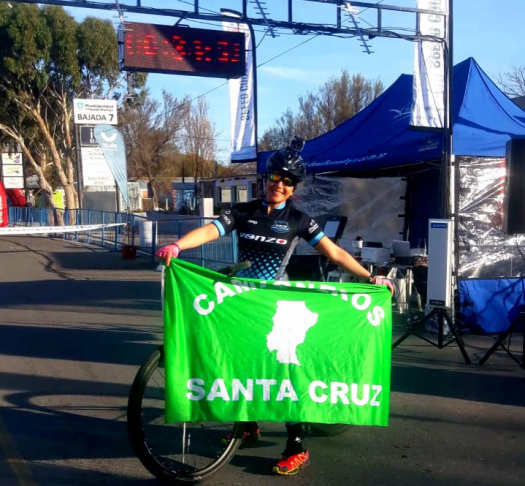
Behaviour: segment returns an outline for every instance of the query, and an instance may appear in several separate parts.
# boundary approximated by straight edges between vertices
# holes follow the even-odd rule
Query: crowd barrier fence
[[[104,225],[124,223],[123,226],[104,227],[88,231],[67,233],[59,236],[65,238],[106,247],[111,246],[115,251],[120,250],[125,246],[132,247],[137,251],[150,256],[155,262],[155,253],[158,248],[174,242],[188,232],[209,223],[215,219],[195,216],[173,215],[163,215],[163,219],[155,219],[138,214],[84,209],[65,210],[53,208],[43,208],[9,207],[9,221],[11,226],[57,226],[90,225],[97,224]],[[237,262],[237,240],[235,232],[195,249],[185,250],[182,256],[184,259],[208,268],[217,269],[225,265]],[[52,230],[48,235],[53,236]]]

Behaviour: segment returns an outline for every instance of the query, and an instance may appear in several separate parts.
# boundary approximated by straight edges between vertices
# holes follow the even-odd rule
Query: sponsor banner
[[[250,28],[246,23],[223,22],[223,30],[231,32],[245,33],[246,68],[245,75],[240,78],[229,80],[230,100],[231,149],[231,162],[240,162],[255,161],[257,157],[256,135],[255,90],[254,86],[255,78],[254,54],[255,50]],[[235,16],[233,12],[226,10],[221,10],[222,15]]]
[[[22,177],[4,177],[4,185],[5,189],[23,189],[24,187],[24,178]]]
[[[124,140],[120,132],[115,128],[109,125],[97,125],[94,130],[94,135],[97,142],[104,155],[110,170],[119,188],[124,200],[128,203],[127,174],[126,157]]]
[[[254,420],[341,423],[361,425],[387,425],[389,412],[392,319],[390,294],[386,287],[363,284],[313,282],[263,281],[251,279],[230,278],[181,260],[173,260],[164,273],[164,311],[166,367],[166,421],[250,421]]]
[[[7,177],[23,177],[23,169],[21,165],[3,165],[2,170],[4,176]]]
[[[116,100],[84,99],[73,99],[73,115],[75,124],[93,125],[98,124],[104,124],[117,125],[117,104]]]
[[[114,224],[101,224],[83,225],[61,226],[46,226],[24,227],[19,226],[3,228],[0,228],[0,236],[7,235],[25,235],[48,234],[50,233],[55,234],[89,231],[119,226],[123,226],[127,223],[116,223]]]
[[[115,180],[109,166],[105,156],[101,148],[97,146],[98,147],[81,147],[82,173],[84,187],[91,186],[115,186]]]
[[[12,153],[2,153],[2,172],[5,189],[24,189],[23,164],[22,153],[10,152]]]
[[[411,126],[423,127],[442,128],[444,121],[445,66],[443,42],[420,41],[415,43],[415,51],[413,85],[413,95],[411,121]],[[445,28],[445,15],[431,14],[420,14],[419,19],[421,35],[433,36],[440,39],[444,39],[446,35]],[[417,8],[431,10],[447,14],[447,0],[417,0]]]
[[[22,154],[20,153],[2,153],[2,164],[5,165],[22,165]]]

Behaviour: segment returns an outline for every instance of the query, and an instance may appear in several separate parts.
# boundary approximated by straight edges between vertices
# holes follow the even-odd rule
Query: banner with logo
[[[73,120],[75,124],[93,125],[98,124],[104,124],[117,125],[118,121],[117,117],[118,113],[116,100],[100,99],[73,99]]]
[[[223,30],[231,32],[245,33],[246,67],[245,75],[240,78],[229,80],[230,98],[231,152],[231,162],[244,162],[255,161],[257,157],[256,126],[255,81],[255,49],[250,27],[246,23],[223,22]],[[221,15],[236,16],[236,12],[221,8]]]
[[[25,188],[23,168],[23,160],[22,153],[11,152],[7,153],[2,153],[2,171],[3,181],[5,189],[23,189]]]
[[[164,305],[166,384],[166,421],[292,421],[365,425],[387,425],[389,410],[392,323],[390,292],[383,286],[344,283],[269,281],[230,278],[181,260],[173,260],[164,273]]]
[[[413,85],[413,96],[411,118],[410,125],[418,127],[442,128],[444,121],[445,64],[443,42],[420,41],[415,43],[415,51]],[[438,40],[442,40],[446,37],[445,26],[445,15],[441,15],[437,14],[419,14],[420,35],[434,36]],[[417,0],[417,8],[436,11],[442,14],[447,12],[447,0]]]
[[[124,140],[121,134],[116,128],[109,125],[100,124],[94,127],[95,138],[107,162],[109,167],[125,201],[129,206],[127,180],[127,171],[125,147]]]

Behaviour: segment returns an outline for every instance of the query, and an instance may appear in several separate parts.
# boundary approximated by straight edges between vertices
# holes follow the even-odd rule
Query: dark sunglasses
[[[288,187],[292,187],[296,185],[295,181],[293,181],[290,177],[281,175],[282,174],[274,173],[270,173],[269,176],[270,181],[274,182],[278,183],[276,182],[282,181],[283,185]]]

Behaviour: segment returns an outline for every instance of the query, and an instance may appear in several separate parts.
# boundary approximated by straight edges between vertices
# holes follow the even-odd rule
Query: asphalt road
[[[136,369],[161,340],[160,291],[159,275],[147,257],[125,262],[117,253],[78,243],[42,237],[0,237],[0,485],[8,486],[158,485],[139,462],[128,443],[125,420],[127,395]],[[242,450],[208,485],[252,484],[270,485],[288,481],[295,484],[429,485],[523,485],[525,476],[525,372],[503,353],[496,353],[485,366],[465,365],[455,345],[439,351],[413,336],[393,353],[390,426],[382,428],[354,427],[338,438],[310,437],[311,466],[295,477],[277,478],[270,474],[271,465],[279,456],[285,440],[284,427],[279,424],[262,424],[263,439],[256,448]],[[476,363],[491,345],[491,337],[465,336],[471,359]],[[521,337],[515,341],[516,349],[521,345]]]

